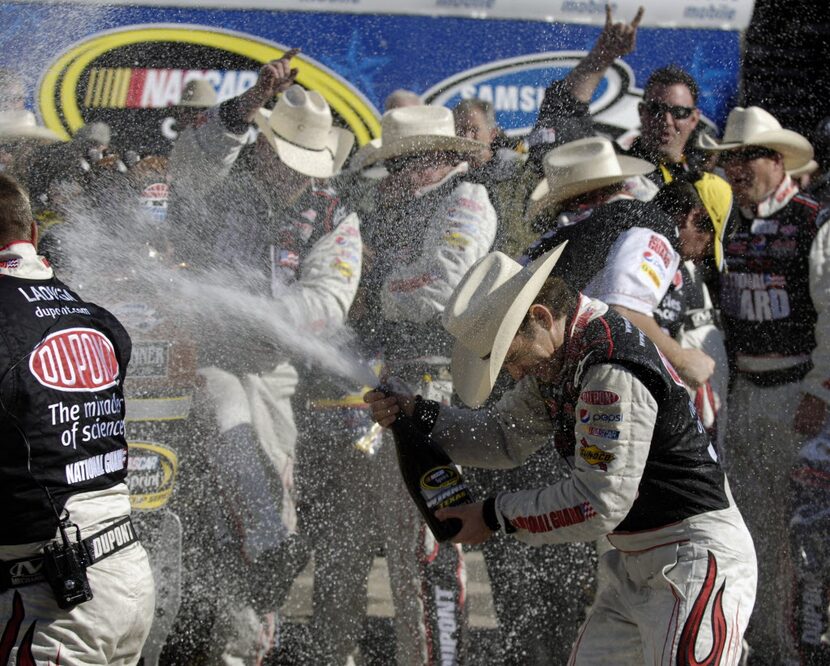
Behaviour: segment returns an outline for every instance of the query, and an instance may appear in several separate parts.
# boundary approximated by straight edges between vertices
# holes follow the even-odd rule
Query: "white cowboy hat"
[[[806,175],[812,174],[819,169],[819,164],[815,160],[811,159],[805,164],[800,167],[793,169],[788,172],[791,177],[796,178]]]
[[[381,147],[363,161],[363,167],[368,166],[378,161],[408,155],[413,155],[430,151],[455,152],[463,154],[475,153],[487,148],[487,144],[455,135],[454,119],[451,110],[445,107],[421,105],[396,108],[385,112],[381,120]]]
[[[610,185],[624,181],[629,178],[646,174],[656,169],[654,165],[644,160],[617,154],[610,140],[603,137],[588,137],[564,144],[546,153],[543,162],[545,179],[538,184],[531,195],[531,206],[528,212],[528,217],[533,217],[549,205]]]
[[[354,142],[354,136],[350,131],[333,126],[332,114],[329,105],[319,92],[306,90],[296,83],[286,90],[279,98],[273,111],[260,108],[255,117],[257,125],[283,163],[298,172],[310,177],[321,178],[331,177],[339,171],[348,156]]]
[[[702,132],[698,140],[699,148],[710,151],[727,151],[752,146],[764,147],[779,153],[783,156],[785,169],[789,171],[802,167],[813,158],[813,148],[807,139],[794,131],[783,129],[779,122],[769,113],[755,105],[746,108],[736,107],[729,112],[723,138],[719,141]]]
[[[541,256],[525,267],[501,252],[490,253],[474,264],[465,275],[455,289],[442,316],[442,322],[445,329],[456,338],[451,367],[454,386],[463,402],[473,408],[480,406],[490,394],[503,364],[507,351],[528,311],[563,251],[565,242]]]
[[[44,126],[39,126],[33,113],[27,110],[9,110],[0,112],[0,142],[4,142],[20,140],[35,140],[46,143],[61,141],[60,137],[50,129]]]
[[[212,84],[204,79],[196,79],[190,81],[184,86],[178,106],[194,108],[209,108],[215,106],[218,102],[218,98],[215,90]]]

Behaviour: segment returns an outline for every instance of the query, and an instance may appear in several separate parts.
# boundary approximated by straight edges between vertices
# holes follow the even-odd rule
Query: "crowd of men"
[[[183,334],[196,350],[189,382],[194,407],[180,455],[179,502],[183,579],[174,628],[162,636],[153,663],[346,664],[357,658],[366,625],[368,575],[375,555],[385,555],[394,605],[394,655],[398,664],[470,663],[463,547],[483,544],[505,664],[830,664],[830,491],[830,291],[829,156],[761,107],[733,108],[719,139],[701,121],[696,80],[675,65],[655,69],[643,88],[639,135],[625,146],[595,129],[588,105],[610,64],[634,50],[642,9],[630,23],[613,21],[609,8],[605,27],[591,51],[566,77],[548,85],[534,130],[518,144],[500,132],[490,103],[467,99],[453,109],[423,105],[416,94],[401,89],[388,97],[379,138],[358,148],[353,133],[337,126],[324,95],[296,83],[295,49],[262,67],[254,87],[220,105],[207,82],[190,83],[176,112],[178,136],[169,157],[113,151],[110,127],[93,122],[65,143],[35,121],[15,74],[0,70],[0,340],[0,421],[5,438],[0,464],[5,516],[0,524],[0,663],[137,663],[154,620],[149,564],[128,517],[124,418],[130,419],[130,338],[117,319],[56,279],[51,266],[77,281],[95,274],[95,258],[71,251],[78,215],[107,225],[120,214],[139,226],[143,267],[210,283],[218,266],[226,283],[313,341],[347,337],[348,352],[391,381],[393,396],[333,375],[325,361],[273,337],[220,290]],[[436,541],[407,494],[387,428],[403,410],[461,467],[479,502],[440,514],[464,525],[452,543]],[[314,558],[312,616],[291,656],[280,642],[279,613],[296,575]],[[54,350],[75,348],[74,330],[106,353],[108,376],[103,379]],[[58,604],[56,584],[73,583],[73,556],[88,570],[89,598]],[[62,569],[45,573],[52,541],[65,546]],[[93,422],[113,427],[75,443]],[[102,416],[90,407],[103,401],[120,406]],[[128,330],[139,339],[153,324]],[[56,381],[46,359],[64,372]],[[80,388],[65,377],[75,367]]]

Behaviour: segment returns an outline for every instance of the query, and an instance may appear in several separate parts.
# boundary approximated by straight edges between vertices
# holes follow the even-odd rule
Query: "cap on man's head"
[[[262,134],[285,165],[302,174],[314,178],[329,178],[338,172],[347,158],[354,143],[354,135],[349,131],[334,126],[329,104],[319,92],[305,89],[296,83],[282,93],[272,111],[262,108],[256,114],[255,120]]]
[[[774,116],[757,106],[744,107],[735,107],[729,114],[721,141],[704,134],[699,135],[698,144],[700,148],[710,151],[734,151],[753,146],[766,148],[782,155],[784,168],[789,171],[803,167],[813,158],[813,148],[806,138],[794,131],[784,129]]]

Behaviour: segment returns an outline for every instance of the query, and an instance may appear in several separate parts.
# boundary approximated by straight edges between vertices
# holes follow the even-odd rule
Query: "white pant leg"
[[[94,598],[67,611],[59,608],[47,582],[9,590],[0,595],[0,624],[8,628],[17,609],[20,625],[8,665],[14,664],[29,648],[37,664],[96,665],[129,666],[137,663],[142,647],[151,627],[154,612],[155,588],[147,555],[142,546],[136,543],[90,567],[86,572]],[[30,639],[27,633],[31,628],[33,632]]]

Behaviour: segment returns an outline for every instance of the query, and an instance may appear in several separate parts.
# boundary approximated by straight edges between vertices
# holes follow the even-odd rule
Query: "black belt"
[[[761,387],[772,387],[791,383],[801,381],[813,367],[812,361],[807,361],[795,366],[778,370],[774,370],[761,372],[750,372],[742,370],[738,370],[739,374],[754,384]]]
[[[126,517],[100,531],[73,545],[84,561],[90,566],[131,545],[139,540],[130,518]],[[0,591],[46,581],[42,572],[43,566],[43,557],[39,555],[34,557],[5,561],[0,561]]]
[[[703,326],[712,324],[716,325],[718,324],[716,312],[713,308],[708,308],[706,309],[694,310],[687,313],[682,317],[682,323],[687,330],[692,330]]]

